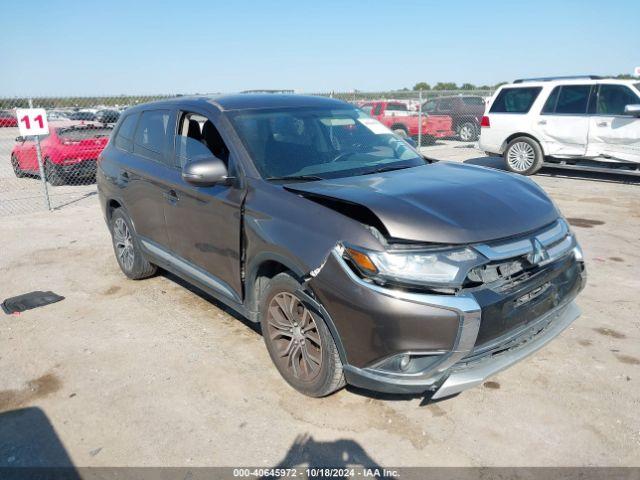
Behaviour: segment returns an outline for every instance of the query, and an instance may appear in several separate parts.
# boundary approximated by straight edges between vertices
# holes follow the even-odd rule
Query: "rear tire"
[[[479,135],[478,134],[478,127],[476,123],[469,121],[459,124],[458,131],[458,135],[461,141],[467,142],[471,142],[477,140]]]
[[[311,397],[324,397],[345,386],[342,364],[333,338],[323,319],[300,302],[295,293],[302,286],[287,273],[280,273],[268,281],[261,295],[260,308],[260,318],[263,337],[270,356],[277,369],[286,382],[299,392]]]
[[[11,162],[14,173],[17,178],[23,178],[26,174],[20,169],[19,162],[18,158],[14,155],[12,153],[11,158]]]
[[[533,175],[541,169],[544,161],[544,156],[541,148],[538,142],[529,137],[518,137],[510,141],[504,153],[504,158],[506,166],[509,171],[523,175]]]
[[[138,239],[133,228],[132,223],[128,215],[121,207],[112,212],[109,226],[112,237],[112,242],[117,261],[123,273],[130,279],[137,280],[147,278],[155,274],[157,270],[157,266],[147,261],[144,255]]]
[[[58,166],[54,164],[47,158],[45,158],[45,163],[44,167],[46,180],[53,186],[60,186],[66,184],[66,179],[62,173],[59,170]]]

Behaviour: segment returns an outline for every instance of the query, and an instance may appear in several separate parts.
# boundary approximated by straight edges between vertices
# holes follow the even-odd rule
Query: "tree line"
[[[432,86],[426,82],[418,82],[413,87],[412,91],[427,90],[437,90],[435,91],[444,90],[494,90],[503,85],[509,82],[501,82],[494,85],[482,85],[478,86],[471,83],[464,83],[459,86],[454,82],[439,82]],[[615,76],[611,76],[612,78],[623,79],[636,79],[640,80],[640,77],[636,77],[628,74],[620,74]],[[408,87],[402,90],[409,90]]]

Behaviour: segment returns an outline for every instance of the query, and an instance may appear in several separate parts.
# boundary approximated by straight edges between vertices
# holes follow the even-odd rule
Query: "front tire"
[[[544,160],[544,156],[541,148],[538,142],[529,137],[517,137],[509,143],[504,153],[504,158],[506,166],[509,171],[523,175],[533,175],[541,169]]]
[[[156,273],[157,267],[145,259],[141,248],[140,243],[135,234],[130,218],[122,208],[118,208],[112,212],[110,223],[110,229],[112,237],[112,242],[117,261],[123,273],[129,278],[134,280],[138,280],[150,277]]]
[[[282,273],[269,280],[261,295],[260,316],[263,337],[268,351],[272,360],[282,377],[297,391],[311,397],[321,397],[326,396],[342,388],[345,384],[341,361],[333,338],[323,319],[304,305],[294,293],[302,287],[297,281],[286,273]]]

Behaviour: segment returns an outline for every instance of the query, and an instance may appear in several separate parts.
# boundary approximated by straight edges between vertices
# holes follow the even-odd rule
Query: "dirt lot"
[[[345,463],[388,466],[513,465],[637,465],[640,446],[640,277],[640,191],[637,185],[602,181],[607,177],[563,178],[546,171],[534,178],[548,191],[572,223],[585,251],[590,282],[578,302],[584,313],[574,325],[543,350],[477,388],[442,402],[422,405],[420,398],[384,397],[350,389],[316,401],[299,395],[283,382],[271,364],[259,333],[174,277],[164,274],[142,282],[128,281],[118,270],[95,195],[56,211],[0,218],[4,241],[0,261],[0,299],[34,290],[51,290],[66,297],[64,301],[15,316],[0,317],[0,466],[31,465],[39,458],[48,463],[84,466],[212,465],[293,465]],[[436,157],[499,167],[500,162],[454,142],[443,142],[427,150]]]

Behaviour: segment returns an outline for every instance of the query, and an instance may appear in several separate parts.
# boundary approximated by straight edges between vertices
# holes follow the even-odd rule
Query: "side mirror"
[[[24,137],[20,136],[19,136],[15,138],[15,141],[19,143],[24,143],[25,139]]]
[[[628,115],[635,117],[640,117],[640,104],[629,104],[631,105],[626,105],[624,111],[625,114]]]
[[[214,156],[198,156],[188,163],[182,169],[182,178],[187,182],[193,185],[203,187],[212,186],[224,182],[228,179],[228,172],[225,163],[220,159]]]

